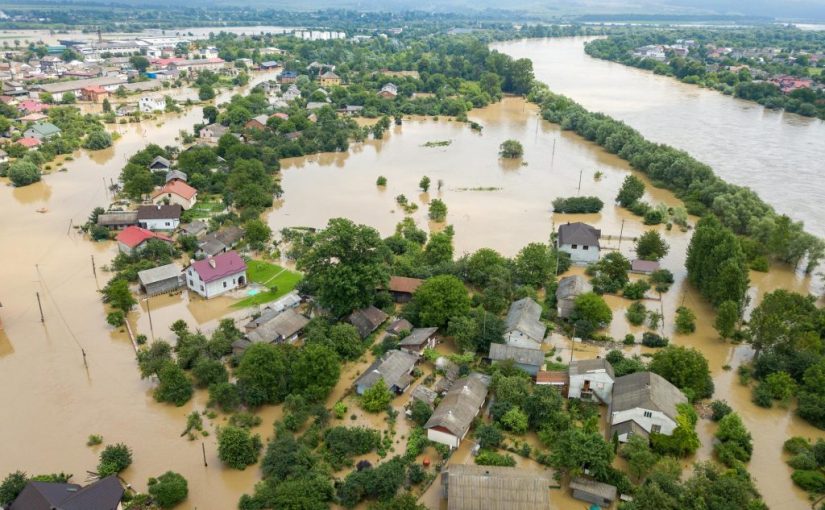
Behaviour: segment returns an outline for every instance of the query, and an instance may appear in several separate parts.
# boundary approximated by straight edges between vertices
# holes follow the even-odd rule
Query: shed
[[[403,350],[410,352],[421,353],[426,348],[431,348],[435,347],[435,334],[439,328],[433,327],[428,328],[416,328],[411,331],[409,335],[403,338],[400,342],[399,347]]]
[[[110,212],[99,214],[97,220],[97,225],[114,229],[118,229],[138,224],[138,215],[137,211],[110,211]]]
[[[278,343],[294,341],[309,322],[309,319],[299,313],[292,308],[289,308],[279,313],[265,322],[259,324],[247,334],[247,338],[253,343]]]
[[[207,224],[204,222],[199,220],[195,220],[188,224],[182,225],[180,227],[180,231],[181,235],[191,235],[196,237],[200,237],[201,235],[205,234],[208,228]]]
[[[512,360],[516,366],[534,376],[544,367],[545,361],[544,352],[539,349],[528,348],[498,343],[490,344],[489,357],[493,364],[507,360]]]
[[[465,377],[455,381],[424,427],[427,431],[428,439],[448,446],[452,448],[458,448],[461,442],[466,435],[484,403],[491,380],[489,376],[475,372]]]
[[[177,170],[171,170],[166,173],[165,180],[167,183],[174,180],[179,180],[185,182],[188,180],[187,174],[181,171]]]
[[[351,324],[356,327],[362,339],[366,338],[380,326],[389,317],[386,313],[374,306],[369,307],[352,312],[348,319]]]
[[[138,272],[138,278],[142,291],[149,296],[153,296],[170,292],[182,287],[183,283],[182,269],[173,263]]]
[[[402,331],[406,331],[411,332],[414,328],[412,324],[408,320],[401,318],[394,321],[387,327],[386,331],[388,335],[398,335]]]
[[[550,508],[550,487],[555,483],[549,471],[541,471],[510,467],[488,466],[460,464],[449,464],[442,473],[442,494],[447,500],[447,510],[546,510]]]
[[[435,401],[438,395],[435,391],[421,384],[414,389],[411,394],[411,402],[418,401],[422,401],[429,405],[430,408],[433,409]]]
[[[536,375],[536,385],[544,385],[554,387],[560,390],[563,396],[567,394],[567,387],[569,382],[568,373],[567,371],[550,371],[540,370]]]
[[[631,268],[631,272],[641,274],[650,274],[658,270],[660,266],[659,261],[651,261],[638,259],[632,260]]]
[[[361,395],[379,381],[382,378],[390,391],[400,394],[407,388],[412,381],[411,373],[419,359],[418,355],[399,350],[393,350],[386,353],[375,361],[355,382],[356,393]]]
[[[590,479],[582,477],[577,477],[570,482],[570,487],[573,497],[577,499],[598,505],[609,507],[617,497],[617,487]]]
[[[543,341],[546,330],[546,326],[540,321],[542,310],[540,305],[532,299],[528,297],[512,303],[506,319],[506,326],[504,338],[506,343],[523,347],[527,347],[538,348],[540,343]]]
[[[417,289],[423,282],[421,279],[398,276],[392,276],[388,285],[388,289],[396,302],[405,303],[409,301]]]
[[[171,162],[167,159],[161,156],[156,156],[149,165],[149,169],[154,170],[169,170],[171,167]]]
[[[592,287],[586,279],[579,275],[573,275],[561,279],[558,284],[556,292],[557,310],[559,318],[567,318],[571,316],[575,306],[575,299],[580,295],[592,291]]]

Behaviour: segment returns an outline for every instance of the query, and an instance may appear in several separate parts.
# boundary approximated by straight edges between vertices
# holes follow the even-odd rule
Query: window
[[[651,432],[654,433],[660,433],[661,431],[661,426],[656,424],[655,424],[651,426]]]
[[[227,282],[225,281],[223,281],[223,287],[226,288],[227,286]]]
[[[644,417],[649,418],[653,417],[652,416],[652,412],[650,411],[644,411]]]
[[[189,286],[192,287],[194,286],[193,280],[190,277],[189,282]]]
[[[578,245],[577,244],[573,244],[572,246],[572,250],[573,248],[574,250],[578,248]]]
[[[200,285],[200,290],[203,291],[204,291],[204,286],[202,285]]]
[[[582,248],[584,250],[588,250],[589,248],[589,246],[587,245],[583,245]]]

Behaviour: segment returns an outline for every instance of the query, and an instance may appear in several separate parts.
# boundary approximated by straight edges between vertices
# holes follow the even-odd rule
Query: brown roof
[[[379,327],[388,317],[388,315],[374,306],[354,311],[349,317],[349,322],[358,329],[360,336],[365,338]]]
[[[578,222],[560,225],[558,232],[559,245],[570,244],[574,244],[599,247],[599,239],[601,236],[601,231],[587,224]]]
[[[142,206],[138,208],[137,215],[137,220],[149,220],[172,219],[180,219],[183,210],[181,206],[177,204],[170,205],[152,205]]]
[[[392,292],[406,293],[410,294],[414,293],[423,282],[421,279],[398,276],[392,276],[389,283],[388,289]]]
[[[561,385],[565,385],[569,383],[568,373],[565,371],[546,371],[542,370],[537,373],[536,378],[536,384]]]
[[[650,273],[658,270],[660,266],[659,262],[655,261],[651,261],[645,260],[637,259],[632,261],[631,270],[632,272]]]

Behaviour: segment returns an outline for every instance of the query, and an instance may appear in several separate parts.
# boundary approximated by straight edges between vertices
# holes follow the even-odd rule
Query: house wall
[[[118,242],[118,248],[120,252],[125,254],[128,255],[132,255],[133,251],[129,246],[121,242]]]
[[[155,282],[145,286],[144,289],[145,293],[149,296],[153,296],[170,292],[171,292],[181,287],[181,279],[178,277],[174,277],[163,281]]]
[[[240,281],[243,280],[244,284],[248,282],[246,271],[239,272],[221,279],[206,283],[202,281],[198,273],[191,267],[186,270],[186,283],[187,287],[203,297],[209,299],[240,287],[241,285]]]
[[[157,219],[143,220],[140,222],[142,227],[152,231],[157,230],[173,230],[177,228],[180,223],[179,219],[168,218],[170,219]]]
[[[581,393],[583,387],[586,381],[590,381],[590,388],[593,393],[598,396],[601,401],[608,404],[611,402],[612,396],[613,380],[607,372],[593,372],[593,373],[574,375],[569,376],[569,385],[568,398],[582,398]]]
[[[523,370],[533,376],[537,374],[541,367],[534,365],[522,363],[515,363],[515,366]],[[500,361],[494,361],[492,364],[500,363]]]
[[[454,435],[448,432],[443,431],[433,428],[429,428],[427,431],[427,436],[430,441],[432,441],[447,445],[451,448],[458,448],[460,444],[461,439]]]
[[[570,254],[572,263],[588,264],[599,260],[600,251],[598,247],[592,246],[561,244],[559,250]]]
[[[197,195],[193,196],[191,200],[188,200],[181,196],[173,193],[164,193],[157,196],[152,200],[155,205],[163,204],[167,202],[171,205],[177,204],[181,206],[184,210],[188,210],[196,203]]]
[[[575,305],[575,298],[567,298],[565,299],[558,300],[557,305],[557,313],[560,318],[566,318],[571,315]]]
[[[640,408],[636,408],[611,414],[611,425],[622,423],[630,420],[634,421],[650,434],[653,425],[659,425],[661,428],[659,433],[666,435],[671,435],[676,427],[676,423],[662,412]],[[627,434],[623,434],[618,437],[621,442],[626,442],[628,439]],[[645,412],[650,412],[650,417],[645,417]]]

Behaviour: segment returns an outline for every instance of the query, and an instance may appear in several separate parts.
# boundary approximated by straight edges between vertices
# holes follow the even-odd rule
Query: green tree
[[[61,102],[64,104],[74,104],[76,101],[76,97],[74,93],[72,92],[65,92],[62,96]]]
[[[127,280],[121,278],[113,278],[104,288],[101,292],[103,295],[103,301],[109,304],[114,308],[122,311],[127,314],[137,302],[129,289]]]
[[[150,478],[148,482],[148,492],[158,506],[163,509],[172,508],[185,500],[188,496],[188,484],[186,479],[181,475],[172,471],[168,471],[156,478]]]
[[[574,302],[574,308],[570,318],[580,332],[585,333],[584,337],[588,337],[592,332],[609,324],[612,320],[612,311],[602,297],[592,292],[588,292],[577,296]]]
[[[425,176],[423,177],[422,177],[419,183],[419,188],[425,192],[427,192],[430,186],[431,181],[429,177]]]
[[[470,301],[467,290],[462,282],[453,275],[440,275],[428,279],[416,290],[411,300],[404,308],[404,313],[410,321],[421,327],[427,327],[431,326],[440,327],[446,326],[450,318],[464,315],[470,310]]]
[[[194,378],[196,386],[200,388],[206,388],[213,384],[228,382],[228,374],[226,368],[222,362],[218,360],[206,357],[200,357],[195,363],[192,369],[192,374]]]
[[[263,249],[272,237],[272,231],[268,224],[259,219],[253,219],[246,222],[244,228],[246,239],[249,244],[257,249]]]
[[[794,395],[796,391],[796,383],[788,373],[783,371],[779,371],[768,375],[763,382],[766,386],[774,399],[786,402],[790,400]]]
[[[361,397],[360,402],[361,407],[368,412],[373,413],[377,413],[385,410],[394,397],[388,388],[382,377],[379,380],[366,390]]]
[[[211,105],[203,106],[203,117],[209,125],[210,124],[215,123],[217,119],[218,115],[218,110],[215,106]]]
[[[105,113],[111,113],[112,111],[112,107],[110,102],[108,98],[104,98],[103,102],[102,103],[102,111]]]
[[[627,460],[630,474],[638,482],[643,481],[649,474],[660,458],[656,453],[651,450],[648,439],[638,435],[631,435],[627,442],[619,449],[619,455],[623,458]]]
[[[134,55],[129,58],[130,63],[134,66],[136,70],[142,74],[145,73],[150,64],[149,60],[145,56],[139,55]]]
[[[553,273],[555,262],[554,251],[547,245],[540,243],[530,243],[521,249],[514,260],[513,274],[513,278],[519,283],[532,286],[538,288],[547,283]]]
[[[636,253],[638,258],[644,260],[658,261],[666,255],[669,250],[669,246],[657,230],[648,230],[639,237],[636,242]]]
[[[462,351],[488,352],[491,343],[500,342],[505,330],[505,323],[498,316],[479,307],[471,310],[468,315],[451,317],[448,324],[447,334],[453,337]]]
[[[257,462],[262,446],[259,435],[253,435],[246,429],[229,425],[219,428],[217,435],[218,439],[218,455],[221,461],[229,467],[234,469],[243,470],[248,466]]]
[[[676,326],[676,331],[681,334],[686,334],[693,333],[696,328],[695,322],[696,318],[695,314],[688,307],[681,306],[676,309],[676,318],[675,322]]]
[[[215,406],[225,412],[229,412],[233,411],[239,407],[241,403],[241,398],[238,389],[236,385],[228,382],[222,382],[220,383],[215,383],[209,386],[209,393],[208,406]]]
[[[0,484],[0,505],[6,506],[11,504],[25,487],[28,482],[28,478],[25,472],[20,471],[16,471],[6,476]]]
[[[490,280],[491,276],[497,273],[502,273],[507,271],[507,259],[494,250],[489,248],[481,248],[468,257],[466,259],[465,277],[468,283],[481,287],[485,286]]]
[[[765,350],[772,348],[804,350],[806,333],[818,331],[817,321],[818,314],[814,297],[791,292],[780,289],[765,295],[759,305],[753,310],[749,323],[750,338],[756,352],[757,357]],[[821,343],[817,342],[814,350],[819,352]]]
[[[27,160],[19,159],[10,164],[8,170],[8,176],[12,183],[13,184],[18,187],[25,186],[41,180],[41,172],[37,165]]]
[[[614,451],[612,445],[608,444],[599,432],[586,432],[581,429],[574,427],[563,431],[557,435],[548,459],[551,466],[569,476],[574,477],[581,475],[587,470],[589,474],[597,480],[607,480],[611,472],[611,466],[614,456]]]
[[[305,345],[302,349],[293,349],[293,354],[290,364],[290,393],[300,395],[310,402],[322,401],[337,383],[340,375],[340,362],[336,353],[332,348],[322,344]]]
[[[215,92],[213,88],[209,85],[205,84],[199,87],[198,96],[201,101],[205,101],[210,100],[215,98]]]
[[[98,475],[102,478],[110,475],[117,474],[124,470],[132,464],[132,452],[129,447],[122,443],[106,446],[101,452],[99,458],[99,463],[97,469]]]
[[[719,426],[715,435],[719,442],[715,446],[714,450],[722,462],[730,467],[735,466],[735,461],[744,462],[748,462],[751,457],[753,449],[751,434],[747,430],[742,422],[740,417],[735,413],[730,413],[723,417],[719,422]]]
[[[167,361],[161,368],[158,373],[159,384],[154,392],[154,396],[157,401],[172,403],[178,406],[182,406],[192,398],[193,390],[192,383],[181,368],[176,364]]]
[[[508,430],[516,434],[524,434],[528,428],[528,417],[522,410],[517,407],[513,407],[503,415],[500,420],[501,424]]]
[[[330,220],[327,227],[316,236],[314,243],[298,260],[298,269],[306,273],[305,283],[311,288],[321,305],[336,315],[342,315],[354,309],[366,307],[373,303],[376,289],[385,287],[389,281],[388,264],[390,253],[377,231],[369,227],[355,224],[349,220],[339,218]]]
[[[691,401],[701,399],[708,398],[712,395],[714,388],[707,361],[701,352],[693,348],[671,345],[655,353],[649,366],[649,370],[663,377],[682,390]]]
[[[410,408],[411,414],[411,419],[420,426],[422,426],[428,421],[432,414],[432,410],[429,404],[421,400],[415,400]]]
[[[424,261],[428,264],[434,266],[451,262],[453,257],[452,234],[445,231],[432,234],[424,249]]]
[[[623,207],[628,208],[639,200],[644,195],[645,189],[644,183],[638,178],[632,175],[628,175],[624,180],[616,199],[616,201]]]
[[[650,437],[652,446],[655,451],[663,455],[670,455],[680,457],[691,455],[702,445],[695,430],[695,428],[698,418],[697,414],[689,404],[677,404],[676,427],[670,435],[666,435],[657,433],[652,433]]]
[[[256,407],[266,404],[281,403],[288,393],[287,381],[289,366],[285,350],[286,346],[258,343],[247,348],[243,355],[235,372],[237,379],[238,390],[244,403],[252,407]]]
[[[736,302],[728,300],[720,304],[717,310],[717,314],[714,323],[714,327],[722,339],[726,339],[730,338],[735,334],[737,325],[739,320],[739,307]]]
[[[629,281],[628,272],[631,268],[631,262],[616,250],[605,255],[597,262],[588,267],[588,274],[595,274],[591,281],[595,292],[600,294],[607,293],[614,293],[625,287]]]
[[[89,134],[83,144],[83,147],[90,150],[99,150],[107,148],[112,145],[112,138],[110,134],[102,130],[96,130],[89,133]]]
[[[710,215],[702,218],[698,223],[689,245],[686,264],[689,279],[715,307],[726,301],[733,301],[741,308],[744,302],[749,283],[748,270],[743,251],[737,239],[731,230],[723,226],[715,216]]]
[[[482,423],[474,430],[474,435],[481,448],[488,449],[495,449],[500,446],[504,438],[502,432],[494,425]]]
[[[429,204],[429,208],[428,217],[432,220],[437,222],[441,222],[445,221],[447,214],[447,207],[445,203],[440,199],[432,199]]]
[[[524,153],[523,147],[521,143],[516,140],[508,139],[501,144],[499,154],[502,158],[511,159],[517,159],[522,157]]]

